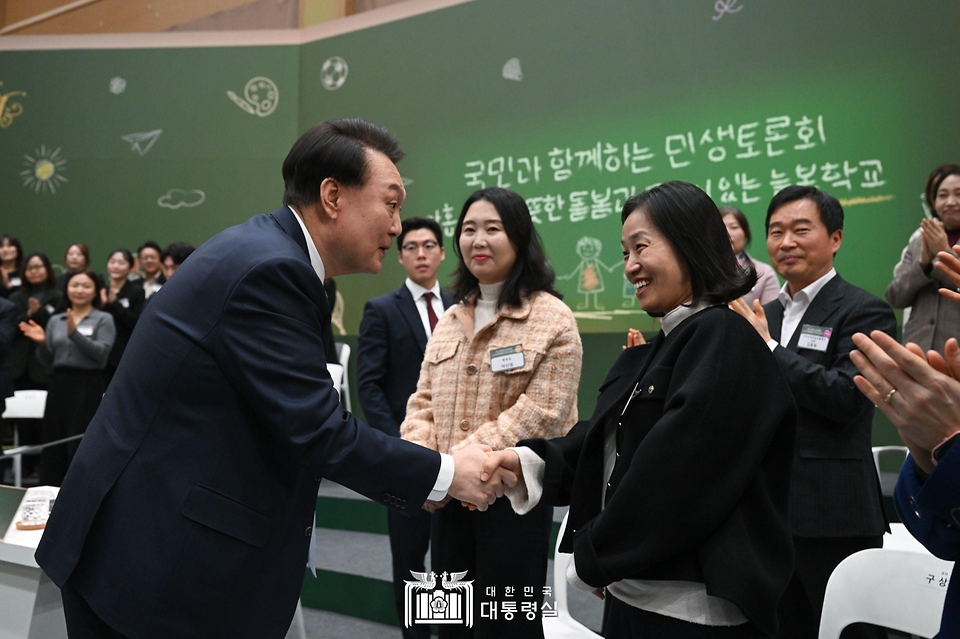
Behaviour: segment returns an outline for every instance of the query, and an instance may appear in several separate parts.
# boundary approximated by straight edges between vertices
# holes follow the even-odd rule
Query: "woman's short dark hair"
[[[56,286],[56,277],[50,260],[46,254],[41,252],[33,252],[25,257],[20,268],[20,277],[24,288],[31,287],[26,278],[26,272],[27,264],[35,257],[42,261],[45,271],[45,287],[52,288]]]
[[[951,175],[960,175],[960,166],[953,164],[944,164],[933,170],[929,176],[925,188],[924,195],[933,216],[939,218],[939,216],[936,212],[935,207],[936,194],[945,178]]]
[[[64,255],[64,259],[66,262],[66,256],[70,249],[75,246],[80,250],[83,255],[85,259],[85,267],[89,267],[90,263],[90,254],[88,246],[84,243],[78,242],[74,242],[69,245],[65,251]]]
[[[21,242],[15,236],[8,234],[0,235],[0,245],[7,241],[12,246],[16,248],[17,254],[15,265],[16,269],[19,271],[23,262],[23,250]]]
[[[366,149],[381,152],[395,164],[405,156],[394,136],[386,129],[361,119],[338,119],[318,124],[303,134],[293,145],[282,165],[282,173],[285,184],[283,205],[305,206],[316,202],[319,197],[321,183],[328,177],[335,179],[344,186],[362,186],[366,181],[368,171]]]
[[[741,297],[752,289],[758,279],[754,269],[741,269],[732,251],[729,236],[717,206],[704,191],[689,182],[670,181],[633,196],[624,205],[621,219],[623,223],[630,215],[639,211],[647,217],[670,244],[686,270],[690,280],[693,304],[704,302],[710,304],[727,303]]]
[[[744,232],[745,238],[745,246],[748,246],[752,240],[752,237],[747,219],[743,212],[739,208],[728,206],[724,206],[719,209],[722,219],[728,215],[733,216]]]
[[[118,248],[111,252],[107,261],[115,255],[119,253],[128,264],[132,268],[134,264],[134,258],[130,251],[126,249],[122,248]]]
[[[826,228],[828,235],[832,235],[836,230],[842,230],[844,221],[844,213],[838,198],[824,192],[818,188],[811,186],[791,185],[780,190],[773,198],[768,207],[765,222],[765,229],[769,232],[770,220],[774,212],[781,207],[794,201],[809,200],[815,204],[819,212],[821,221]]]
[[[534,227],[529,210],[523,198],[515,192],[495,186],[476,191],[464,203],[454,233],[454,250],[458,258],[458,264],[454,274],[453,296],[460,301],[468,301],[478,290],[479,282],[466,266],[459,245],[459,240],[467,211],[475,202],[486,201],[494,206],[501,218],[505,232],[517,254],[516,260],[501,289],[497,302],[498,309],[506,305],[520,307],[522,300],[537,291],[543,291],[562,299],[562,295],[554,288],[555,274],[546,257],[541,240]]]
[[[101,298],[101,291],[103,287],[101,279],[96,273],[89,269],[84,269],[74,273],[70,273],[67,278],[64,285],[64,294],[66,298],[66,304],[65,308],[72,308],[72,302],[66,292],[69,288],[70,281],[76,277],[81,276],[87,276],[93,281],[95,290],[92,305],[95,308],[101,308],[102,303]]]

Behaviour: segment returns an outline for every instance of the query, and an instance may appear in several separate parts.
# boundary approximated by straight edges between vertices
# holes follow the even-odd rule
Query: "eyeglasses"
[[[42,264],[38,265],[33,264],[35,265],[28,265],[25,267],[25,271],[29,271],[46,270],[46,266]]]
[[[439,248],[439,244],[434,241],[426,241],[421,244],[413,242],[404,244],[401,248],[402,252],[413,255],[418,253],[422,247],[425,253],[431,253],[435,251]]]

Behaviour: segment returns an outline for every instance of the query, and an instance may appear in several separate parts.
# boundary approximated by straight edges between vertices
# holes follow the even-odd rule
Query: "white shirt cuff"
[[[569,563],[567,567],[566,578],[568,584],[579,590],[587,592],[592,592],[596,589],[581,580],[576,570],[574,556],[571,554]]]
[[[771,352],[773,352],[779,344],[775,339],[771,338],[771,339],[766,342],[766,343],[769,348]]]
[[[431,501],[441,501],[446,497],[453,480],[455,467],[452,455],[440,453],[441,463],[435,486],[427,498]]]
[[[545,461],[541,458],[531,449],[527,447],[512,447],[507,449],[516,452],[520,460],[522,475],[522,480],[513,488],[506,489],[505,494],[508,498],[514,511],[521,515],[526,514],[538,504],[542,496],[545,471]]]

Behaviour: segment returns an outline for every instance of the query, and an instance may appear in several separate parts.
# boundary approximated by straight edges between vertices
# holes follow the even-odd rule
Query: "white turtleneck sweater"
[[[480,295],[476,302],[474,314],[474,333],[482,327],[488,324],[495,318],[497,310],[496,306],[499,295],[504,282],[494,284],[486,285],[480,283]]]

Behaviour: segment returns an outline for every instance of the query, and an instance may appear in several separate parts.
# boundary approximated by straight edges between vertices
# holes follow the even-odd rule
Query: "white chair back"
[[[937,634],[943,609],[947,584],[954,563],[938,559],[929,553],[882,549],[870,549],[855,553],[839,564],[832,574],[827,585],[818,639],[837,639],[847,625],[858,622],[866,622],[921,637],[930,638]]]
[[[342,391],[341,395],[343,400],[343,404],[347,411],[352,412],[352,407],[349,380],[349,364],[351,349],[349,345],[345,343],[339,343],[340,348],[339,355],[339,364],[343,367],[342,386]]]
[[[21,390],[15,392],[14,396],[6,398],[6,408],[2,415],[4,419],[42,419],[44,415],[47,396],[47,390]]]
[[[336,392],[342,395],[342,390],[344,374],[344,370],[342,366],[338,364],[327,364],[328,371],[332,379]]]
[[[562,520],[555,550],[553,572],[553,593],[557,616],[543,618],[542,622],[545,639],[594,639],[600,636],[578,622],[570,616],[567,601],[567,589],[566,572],[571,558],[570,554],[560,552],[559,547],[562,540],[569,515],[569,510]]]

